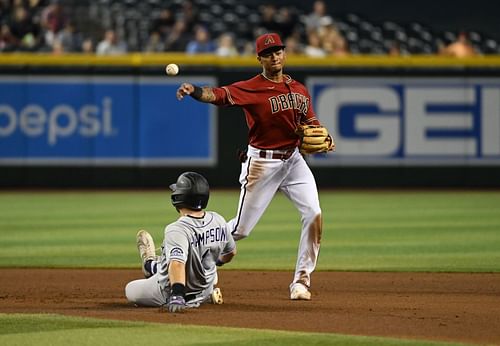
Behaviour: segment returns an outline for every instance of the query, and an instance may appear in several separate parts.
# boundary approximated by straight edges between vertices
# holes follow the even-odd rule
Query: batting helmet
[[[171,184],[170,188],[172,191],[171,200],[173,205],[177,208],[188,208],[194,210],[201,210],[206,208],[209,198],[209,185],[206,179],[200,174],[193,172],[183,172],[178,178],[175,184]]]

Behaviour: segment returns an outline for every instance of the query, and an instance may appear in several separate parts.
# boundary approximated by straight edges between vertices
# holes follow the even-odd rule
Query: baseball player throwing
[[[290,299],[295,300],[310,300],[311,274],[315,269],[319,253],[322,230],[322,219],[317,188],[314,177],[301,153],[327,152],[334,149],[334,143],[327,131],[318,121],[313,110],[310,96],[305,86],[283,73],[286,56],[283,43],[277,34],[271,33],[259,36],[256,41],[257,59],[262,66],[262,72],[251,79],[220,87],[201,87],[185,82],[178,89],[176,95],[179,100],[188,95],[199,101],[222,106],[239,106],[243,108],[249,130],[249,141],[247,153],[243,156],[240,176],[241,190],[236,217],[228,222],[228,227],[236,241],[248,236],[263,214],[278,189],[290,199],[301,214],[302,226],[295,272],[290,288]]]
[[[127,284],[125,291],[128,301],[140,306],[166,306],[170,312],[180,312],[187,308],[198,307],[201,303],[210,302],[221,305],[223,301],[221,290],[214,287],[217,283],[217,272],[216,265],[221,265],[230,261],[236,253],[235,243],[227,227],[225,219],[215,212],[205,210],[209,197],[209,186],[205,178],[199,174],[192,172],[185,172],[179,176],[176,183],[170,186],[172,193],[171,197],[172,203],[180,215],[178,220],[166,226],[162,248],[160,256],[156,256],[154,242],[150,234],[144,230],[140,230],[137,235],[137,246],[143,263],[142,268],[146,279],[135,280]]]

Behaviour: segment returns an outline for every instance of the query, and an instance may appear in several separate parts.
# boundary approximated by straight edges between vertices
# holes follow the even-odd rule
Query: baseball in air
[[[177,64],[171,63],[166,66],[166,74],[172,76],[177,75],[179,71],[179,68]]]

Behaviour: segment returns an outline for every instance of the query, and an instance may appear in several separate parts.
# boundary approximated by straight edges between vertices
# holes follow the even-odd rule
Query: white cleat
[[[142,270],[146,278],[150,277],[151,273],[145,270],[144,265],[147,261],[156,259],[155,247],[154,242],[152,236],[148,232],[144,230],[140,230],[137,234],[136,238],[138,251],[142,260]]]
[[[212,303],[218,305],[223,304],[223,300],[222,293],[220,289],[221,288],[214,288],[213,292],[211,294]]]
[[[293,300],[311,300],[311,294],[307,287],[304,285],[300,283],[293,283],[290,287],[290,299]]]

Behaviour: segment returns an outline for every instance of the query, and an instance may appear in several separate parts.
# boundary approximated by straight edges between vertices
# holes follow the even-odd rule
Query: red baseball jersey
[[[260,74],[248,80],[237,82],[227,86],[213,88],[216,99],[212,104],[231,106],[241,106],[244,110],[249,131],[249,144],[259,149],[282,149],[296,147],[299,143],[299,139],[295,132],[298,123],[320,125],[313,110],[310,96],[305,86],[284,74],[284,82],[274,82]]]

